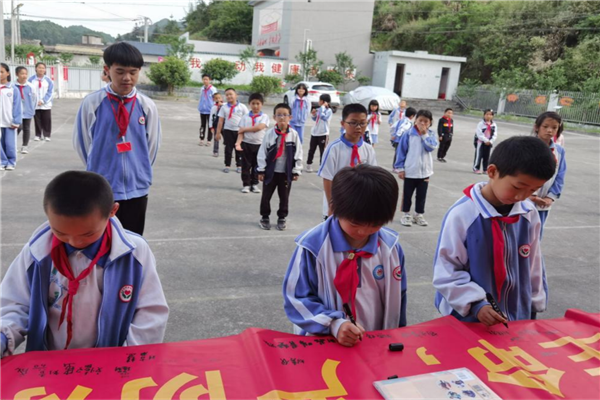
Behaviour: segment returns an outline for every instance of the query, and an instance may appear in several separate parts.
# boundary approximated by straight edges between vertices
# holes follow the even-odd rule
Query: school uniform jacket
[[[280,136],[275,131],[275,126],[267,131],[264,137],[257,156],[257,172],[265,174],[264,182],[267,186],[274,177],[275,171],[275,157],[278,151],[281,141]],[[293,128],[289,127],[289,131],[286,136],[286,140],[284,152],[286,159],[286,172],[288,181],[291,182],[294,175],[301,175],[302,169],[303,148],[298,134]]]
[[[52,104],[54,84],[50,78],[46,76],[40,78],[36,75],[29,77],[28,82],[32,83],[37,100],[42,102],[42,105],[36,105],[36,110],[48,110],[52,108]]]
[[[436,290],[435,305],[443,316],[452,315],[461,320],[469,322],[478,322],[476,316],[480,309],[487,304],[486,293],[492,293],[500,308],[510,320],[520,320],[531,319],[532,313],[545,311],[547,305],[548,291],[544,263],[540,247],[540,218],[532,202],[528,200],[515,203],[509,215],[519,215],[519,221],[513,224],[499,223],[503,233],[505,244],[504,248],[506,272],[506,279],[502,287],[500,299],[498,299],[494,272],[492,222],[491,217],[501,217],[497,210],[482,197],[481,190],[487,183],[480,183],[473,186],[470,191],[471,197],[463,196],[449,210],[443,220],[434,261],[433,284]]]
[[[565,156],[565,151],[563,147],[551,141],[550,146],[551,149],[556,158],[557,164],[555,172],[552,178],[543,184],[544,185],[534,194],[542,198],[548,197],[556,201],[560,197],[564,184],[564,179],[566,174],[567,168]],[[544,207],[535,206],[540,211],[549,211],[552,206]]]
[[[213,86],[211,85],[207,88],[203,86],[201,89],[199,102],[198,107],[198,111],[202,114],[210,114],[212,106],[214,105],[213,100],[213,96],[218,90]]]
[[[381,123],[381,114],[378,112],[372,113],[372,112],[368,114],[368,119],[367,117],[368,123],[366,131],[367,130],[368,131],[370,135],[374,135],[377,136],[379,132],[379,128]],[[375,118],[373,122],[372,120],[373,114],[375,114]]]
[[[396,152],[396,162],[393,167],[397,171],[405,171],[405,178],[422,179],[427,178],[433,175],[433,161],[431,153],[438,147],[437,137],[432,130],[428,130],[427,134],[421,136],[415,126],[408,132],[401,136]]]
[[[73,338],[69,348],[88,347],[110,347],[159,343],[163,340],[169,311],[156,269],[155,259],[148,245],[140,235],[124,230],[117,218],[111,218],[112,236],[110,253],[101,258],[90,274],[81,283],[73,304]],[[69,290],[64,284],[65,278],[55,268],[51,258],[52,232],[47,221],[37,229],[9,268],[1,284],[0,330],[4,347],[9,355],[27,338],[27,351],[48,350],[62,350],[66,342],[66,321],[58,328],[63,298]],[[86,268],[94,257],[100,245],[101,239],[81,251],[66,244],[67,255],[75,274]]]
[[[487,132],[487,126],[484,120],[483,120],[478,123],[476,130],[476,135],[475,140],[477,144],[486,143],[490,143],[493,145],[496,140],[498,136],[497,127],[496,123],[492,121],[491,126],[491,132]]]
[[[21,98],[23,117],[23,119],[32,119],[34,116],[37,103],[37,99],[33,85],[29,82],[22,84],[15,82],[15,87],[19,93],[19,97]]]
[[[105,88],[97,91],[85,97],[78,112],[74,128],[73,145],[88,170],[103,175],[110,183],[114,193],[115,200],[126,200],[146,196],[152,183],[152,165],[156,158],[160,144],[161,136],[161,127],[155,103],[146,96],[138,92],[135,88],[125,98],[137,97],[132,111],[132,102],[124,104],[131,116],[126,135],[124,140],[131,143],[132,151],[118,153],[116,144],[123,141],[119,136],[119,129],[115,119],[114,110],[118,110],[118,102],[109,100],[107,93],[117,96],[109,85]]]
[[[5,84],[0,84],[0,128],[5,128],[12,131],[11,126],[15,125],[17,126],[22,124],[22,105],[19,90],[12,82],[8,82]]]
[[[329,135],[330,127],[329,129],[330,120],[332,116],[332,110],[324,106],[320,106],[317,110],[316,114],[311,116],[312,120],[316,122],[311,131],[311,136],[322,136]]]
[[[452,138],[453,134],[454,123],[453,119],[447,120],[447,119],[443,117],[439,119],[437,131],[438,135],[443,137],[447,140]]]
[[[349,319],[343,311],[343,304],[333,282],[339,265],[347,258],[348,252],[353,250],[345,239],[337,218],[331,217],[324,222],[296,238],[296,248],[289,265],[283,284],[284,309],[288,317],[293,324],[295,333],[303,335],[332,335],[336,338],[340,325]],[[368,331],[398,328],[406,325],[406,290],[407,286],[404,255],[398,240],[398,233],[383,227],[380,231],[370,236],[366,245],[361,250],[374,254],[372,258],[362,258],[358,261],[359,284],[355,300],[357,322]]]
[[[413,122],[407,117],[403,117],[403,118],[395,122],[392,126],[390,130],[391,136],[391,141],[395,143],[399,142],[402,135],[407,132],[411,130],[413,126]]]
[[[298,126],[303,126],[305,123],[311,110],[311,105],[307,97],[305,96],[301,98],[296,94],[292,106],[292,118],[289,125]]]
[[[401,109],[400,107],[396,107],[390,114],[388,118],[388,122],[390,126],[392,125],[399,120],[405,117],[404,116],[405,109]]]

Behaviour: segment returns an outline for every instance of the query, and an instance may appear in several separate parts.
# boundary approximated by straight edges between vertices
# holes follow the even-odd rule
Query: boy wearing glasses
[[[372,146],[362,139],[368,124],[367,113],[366,109],[362,104],[354,103],[345,106],[342,113],[342,119],[341,124],[345,132],[340,138],[332,142],[326,149],[318,174],[323,180],[324,193],[323,214],[324,219],[331,215],[331,187],[334,176],[342,169],[349,166],[354,167],[361,164],[377,165],[375,152]]]
[[[279,199],[278,219],[276,228],[281,231],[286,230],[286,220],[288,213],[289,194],[291,189],[292,181],[297,181],[302,172],[302,146],[297,132],[290,127],[291,109],[288,105],[281,103],[274,107],[275,126],[266,132],[258,152],[258,179],[263,182],[263,187],[260,208],[261,219],[259,225],[261,229],[271,230],[270,217],[271,212],[270,201],[273,194],[277,189]]]

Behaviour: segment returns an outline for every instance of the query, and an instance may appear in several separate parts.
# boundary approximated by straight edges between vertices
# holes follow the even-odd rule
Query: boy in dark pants
[[[22,108],[23,118],[22,123],[19,127],[17,133],[18,135],[23,130],[23,135],[21,153],[26,155],[28,152],[28,145],[30,138],[31,122],[35,115],[35,110],[37,103],[36,95],[31,83],[27,81],[28,70],[22,66],[16,68],[17,81],[15,83],[20,93],[22,101]]]
[[[228,173],[231,167],[232,155],[235,149],[235,156],[236,172],[241,173],[241,151],[236,150],[235,146],[237,139],[240,121],[244,115],[248,114],[248,110],[246,106],[237,101],[237,92],[232,88],[228,88],[225,92],[227,103],[222,106],[218,114],[219,119],[215,141],[220,141],[222,136],[225,144],[225,154],[224,159],[225,167],[222,172]]]
[[[241,175],[243,186],[240,192],[245,193],[251,192],[256,193],[261,192],[258,186],[257,159],[259,149],[266,131],[270,123],[270,117],[261,111],[264,100],[263,96],[259,93],[254,93],[249,96],[250,113],[241,118],[236,145],[236,151],[242,151],[242,171]]]
[[[331,98],[329,94],[322,94],[319,99],[319,108],[312,111],[312,119],[316,122],[311,132],[311,137],[307,163],[307,167],[306,172],[313,172],[312,166],[313,158],[317,148],[318,147],[320,151],[320,164],[322,161],[323,156],[329,137],[329,126],[332,112],[328,104],[331,102]]]
[[[279,204],[277,230],[286,230],[286,218],[288,214],[288,202],[292,181],[297,181],[302,172],[302,147],[298,133],[289,126],[291,118],[291,109],[288,105],[281,103],[274,108],[274,116],[277,124],[266,133],[258,153],[258,179],[263,182],[263,191],[261,200],[260,211],[262,218],[259,223],[260,229],[270,230],[270,216],[271,210],[270,201],[276,189],[280,200]]]
[[[437,129],[439,140],[439,144],[437,156],[437,161],[446,163],[445,157],[450,146],[452,141],[453,131],[453,112],[452,108],[447,108],[444,113],[443,117],[439,120]]]

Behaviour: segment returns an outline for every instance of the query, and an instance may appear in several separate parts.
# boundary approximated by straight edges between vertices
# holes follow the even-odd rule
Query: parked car
[[[391,111],[399,106],[400,98],[396,93],[385,88],[374,86],[361,86],[347,93],[343,98],[342,104],[360,103],[368,109],[368,106],[371,100],[377,100],[379,104],[379,108],[380,112],[389,114]]]
[[[286,93],[285,91],[283,102],[291,106],[295,98],[295,93],[296,87],[300,84],[305,84],[308,89],[308,99],[311,104],[312,108],[319,108],[319,97],[323,94],[329,94],[331,97],[331,101],[330,106],[334,114],[340,106],[340,100],[339,93],[334,86],[329,83],[323,82],[299,82],[291,87]]]

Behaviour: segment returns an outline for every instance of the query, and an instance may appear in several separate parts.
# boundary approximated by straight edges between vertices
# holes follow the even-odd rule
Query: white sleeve
[[[489,143],[489,139],[485,137],[485,133],[484,128],[485,125],[481,122],[479,122],[478,126],[477,124],[476,132],[477,138],[481,141],[485,143]]]
[[[27,276],[27,271],[33,262],[30,252],[28,243],[26,244],[20,253],[10,266],[4,277],[0,286],[0,332],[7,337],[7,346],[6,355],[11,355],[15,350],[25,339],[27,332],[29,318],[30,288]]]
[[[225,111],[229,106],[227,106],[223,105],[220,109],[218,115],[218,117],[222,117],[222,118],[226,119],[228,115],[227,115]]]
[[[369,155],[368,164],[373,166],[377,166],[376,153],[373,147],[370,148]]]
[[[163,342],[165,332],[169,313],[169,309],[164,294],[160,280],[156,268],[156,262],[153,254],[147,244],[138,242],[138,246],[135,250],[136,258],[143,266],[143,275],[136,310],[132,321],[129,328],[126,344],[128,346],[159,343]]]
[[[326,149],[323,156],[324,160],[317,174],[320,177],[332,181],[337,171],[336,167],[337,151],[338,146],[333,145],[329,145]]]
[[[155,162],[160,145],[161,141],[161,126],[160,121],[155,103],[152,101],[148,101],[143,103],[144,111],[146,115],[146,131],[148,143],[148,148],[149,156],[151,164]]]
[[[266,162],[268,143],[270,139],[270,131],[267,131],[259,148],[257,156],[257,171],[260,172],[265,172],[267,162]]]
[[[213,119],[215,114],[216,108],[214,105],[211,109],[211,111],[209,117],[208,125],[209,129],[212,128],[217,128],[213,126]]]
[[[542,312],[546,310],[547,306],[547,286],[544,260],[540,248],[540,237],[541,223],[538,212],[534,210],[534,211],[530,213],[531,219],[530,235],[531,239],[530,252],[530,268],[531,290],[532,311],[537,312]]]
[[[300,143],[300,138],[297,132],[295,132],[295,146],[296,144],[295,160],[294,169],[293,167],[292,173],[300,176],[303,168],[302,162],[303,158],[303,149],[301,141]]]

